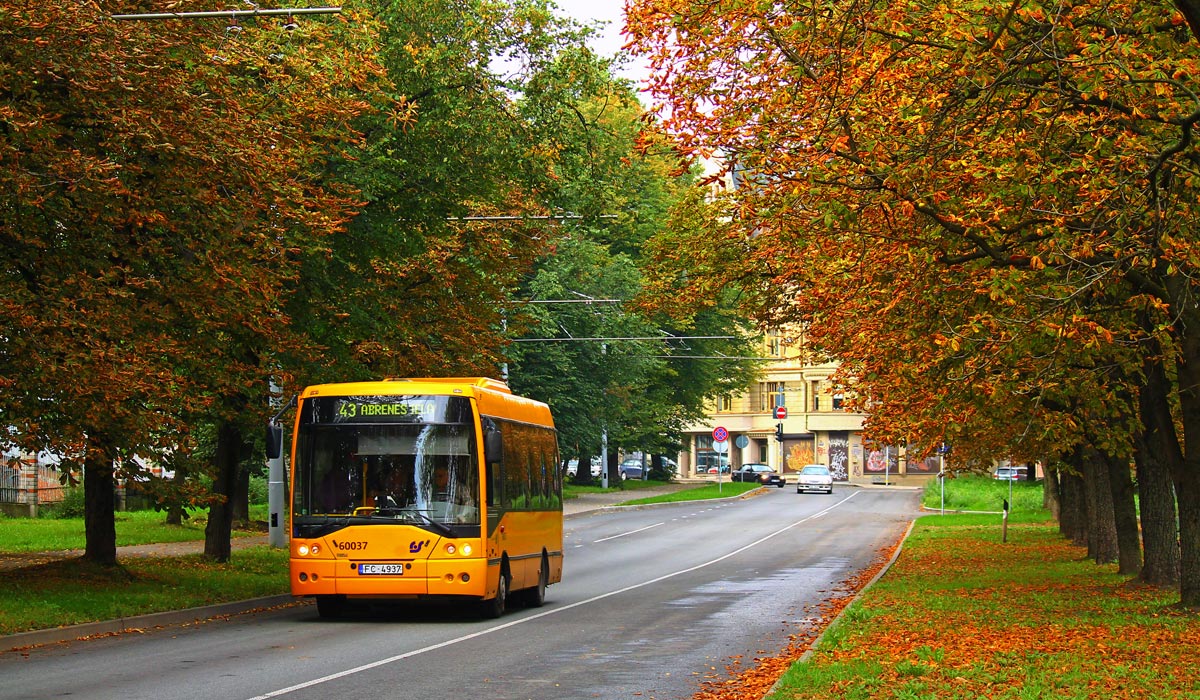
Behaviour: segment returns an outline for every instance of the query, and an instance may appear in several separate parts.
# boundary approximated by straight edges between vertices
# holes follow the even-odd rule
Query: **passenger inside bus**
[[[431,500],[432,509],[436,516],[446,520],[457,522],[473,522],[478,520],[478,509],[472,496],[471,489],[464,480],[453,477],[447,465],[439,464],[434,467]]]
[[[353,498],[353,475],[345,463],[338,463],[326,473],[322,480],[318,495],[320,509],[326,513],[343,513],[349,511]]]
[[[433,500],[447,502],[451,501],[451,493],[449,485],[449,469],[444,465],[437,465],[434,471],[434,477]]]
[[[375,496],[375,507],[380,509],[387,508],[397,508],[409,505],[413,501],[412,486],[413,488],[412,468],[393,464],[383,477],[383,482]]]

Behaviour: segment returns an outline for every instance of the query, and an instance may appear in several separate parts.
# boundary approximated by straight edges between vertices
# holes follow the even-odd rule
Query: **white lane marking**
[[[655,524],[634,530],[603,538],[596,540],[592,543],[598,543],[634,534],[665,524],[665,522],[661,522]]]
[[[859,491],[855,492],[817,513],[783,527],[733,551],[711,560],[640,583],[598,595],[591,598],[562,606],[439,643],[393,656],[336,673],[255,696],[248,700],[267,700],[390,664],[516,626],[648,586],[719,563],[761,544],[810,520],[824,515],[854,497]]]

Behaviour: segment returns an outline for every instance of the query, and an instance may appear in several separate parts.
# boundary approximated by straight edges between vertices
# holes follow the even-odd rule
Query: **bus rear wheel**
[[[548,578],[548,562],[544,555],[541,561],[538,577],[538,581],[536,586],[525,590],[523,596],[526,607],[534,608],[543,607],[545,600],[545,595]]]
[[[507,569],[502,569],[499,579],[496,596],[492,599],[486,600],[482,602],[482,612],[485,618],[494,619],[501,617],[505,613],[508,593],[509,577]]]

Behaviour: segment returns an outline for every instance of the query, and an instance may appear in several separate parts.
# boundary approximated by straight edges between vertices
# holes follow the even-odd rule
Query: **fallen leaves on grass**
[[[1080,549],[1064,541],[1053,526],[1040,525],[1023,530],[1017,543],[999,544],[991,532],[968,528],[948,528],[910,538],[899,561],[862,600],[855,623],[841,630],[837,643],[825,645],[806,661],[801,682],[778,695],[789,700],[836,697],[917,697],[933,699],[1042,697],[1124,699],[1155,697],[1200,697],[1200,682],[1190,670],[1200,638],[1200,617],[1173,608],[1174,591],[1131,585],[1110,566],[1098,566],[1087,560]]]

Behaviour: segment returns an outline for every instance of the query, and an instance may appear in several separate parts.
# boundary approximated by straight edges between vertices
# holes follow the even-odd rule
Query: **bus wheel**
[[[318,613],[321,618],[328,619],[335,619],[340,617],[344,614],[346,606],[346,602],[344,597],[339,595],[318,595],[316,599]]]
[[[540,567],[537,586],[524,590],[524,600],[526,607],[534,608],[543,607],[545,600],[545,594],[548,578],[548,563],[545,556],[543,556]]]
[[[494,619],[501,617],[505,612],[508,593],[509,577],[506,569],[502,569],[498,583],[497,592],[495,598],[488,600],[482,601],[482,611],[485,618]]]

